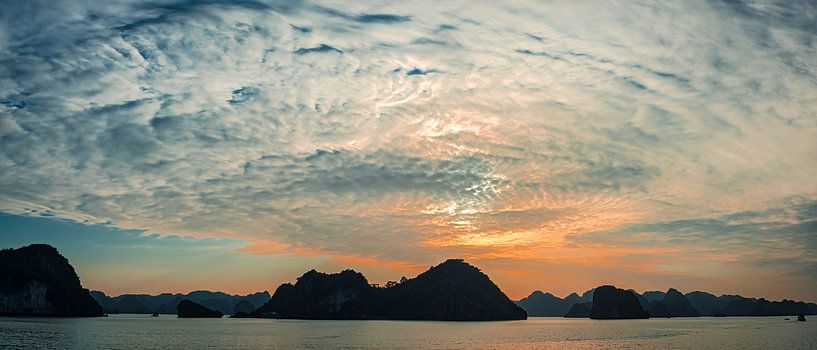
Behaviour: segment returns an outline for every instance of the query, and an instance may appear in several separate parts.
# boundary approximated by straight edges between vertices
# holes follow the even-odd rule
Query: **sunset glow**
[[[0,12],[0,238],[3,247],[40,242],[56,244],[81,274],[83,285],[110,293],[158,293],[207,289],[238,293],[272,290],[312,268],[332,272],[353,267],[377,284],[415,275],[448,258],[462,258],[483,270],[514,300],[540,289],[562,296],[610,283],[640,290],[674,288],[817,301],[817,61],[814,22],[799,23],[774,6],[759,6],[751,1],[599,2],[591,6],[565,1],[492,3],[475,6],[469,2],[246,1],[60,2],[36,13],[26,5]]]

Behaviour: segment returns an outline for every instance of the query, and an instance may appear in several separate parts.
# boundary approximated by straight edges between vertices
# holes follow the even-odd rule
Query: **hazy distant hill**
[[[259,307],[270,299],[270,294],[266,291],[245,295],[230,295],[222,292],[196,291],[186,294],[176,294],[164,293],[159,295],[133,294],[126,294],[114,297],[110,297],[99,291],[92,291],[91,295],[96,299],[107,313],[126,313],[149,314],[155,312],[165,314],[176,314],[178,304],[183,300],[188,299],[209,309],[218,311],[224,314],[232,314],[237,304],[245,301],[255,308]]]
[[[568,318],[589,318],[591,310],[593,303],[591,302],[580,302],[582,303],[577,303],[572,306],[563,317]]]
[[[662,304],[664,304],[667,309],[669,317],[692,317],[699,316],[699,312],[691,303],[684,294],[673,288],[670,288],[665,295]]]
[[[259,306],[256,306],[246,300],[242,300],[236,304],[235,305],[231,314],[236,315],[234,314],[243,313],[250,313],[255,310]]]
[[[334,274],[326,274],[311,270],[299,278],[295,284],[282,284],[268,302],[249,316],[256,317],[300,318],[307,319],[382,319],[471,321],[484,320],[518,320],[527,318],[525,311],[512,302],[483,272],[461,260],[448,260],[413,278],[382,288],[370,285],[363,274],[350,270]]]
[[[640,294],[631,290],[635,295],[643,309],[647,310],[651,317],[683,317],[706,316],[789,316],[801,314],[812,315],[817,314],[817,304],[787,300],[779,301],[769,301],[765,299],[748,298],[737,295],[726,295],[716,296],[709,293],[698,291],[683,294],[671,287],[667,292],[650,291]],[[588,299],[592,298],[593,290],[591,289],[575,302],[577,294],[573,293],[564,299],[556,297],[551,294],[538,291],[516,302],[520,306],[526,310],[530,316],[546,316],[589,317],[589,311],[592,306]],[[560,310],[566,310],[560,314]]]
[[[53,246],[42,244],[36,244],[16,249],[6,249],[0,250],[0,314],[56,316],[103,316],[102,308],[89,294],[88,290],[83,288],[74,269],[64,257]]]
[[[574,304],[579,303],[579,296],[574,293],[563,299],[557,297],[549,293],[544,293],[540,291],[535,291],[527,297],[515,302],[521,307],[526,310],[529,316],[563,316],[570,308]]]
[[[719,311],[723,309],[730,300],[742,298],[738,296],[733,296],[723,295],[719,297],[706,292],[696,291],[685,294],[687,298],[701,315],[709,316],[716,315]]]
[[[640,295],[649,302],[658,302],[663,300],[666,294],[665,292],[657,291],[646,291]]]
[[[545,317],[562,317],[569,311],[574,304],[588,302],[592,301],[593,289],[587,291],[581,296],[575,293],[572,293],[563,299],[557,297],[550,293],[544,293],[540,291],[535,291],[527,297],[515,302],[521,307],[526,310],[528,316]]]
[[[698,310],[693,307],[691,303],[684,295],[674,288],[670,288],[667,292],[653,291],[648,291],[642,294],[639,294],[633,290],[643,308],[648,311],[650,317],[692,317],[699,316]]]

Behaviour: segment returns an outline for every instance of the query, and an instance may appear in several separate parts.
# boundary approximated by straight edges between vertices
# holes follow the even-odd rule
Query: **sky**
[[[177,292],[205,289],[242,293],[273,289],[313,268],[329,272],[354,267],[376,284],[413,276],[448,258],[463,258],[482,269],[514,300],[539,289],[561,296],[608,283],[638,290],[701,290],[777,299],[817,300],[817,4],[810,0],[612,1],[424,1],[374,2],[239,0],[25,1],[0,0],[0,221],[0,248],[40,242],[54,244],[75,266],[85,286],[111,294]]]

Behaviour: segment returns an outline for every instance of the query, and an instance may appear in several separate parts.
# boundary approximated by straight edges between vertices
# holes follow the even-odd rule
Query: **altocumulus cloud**
[[[511,258],[522,250],[530,259],[547,255],[542,248],[575,249],[602,242],[632,246],[670,246],[722,239],[730,249],[777,254],[774,246],[757,243],[758,234],[791,249],[795,262],[763,265],[798,269],[815,263],[802,253],[814,246],[813,210],[752,224],[727,221],[730,216],[791,210],[793,200],[809,204],[817,200],[817,146],[816,7],[811,1],[732,1],[540,3],[520,2],[474,6],[467,2],[356,3],[296,1],[116,1],[102,2],[77,1],[1,1],[0,25],[0,209],[8,214],[51,215],[79,221],[102,222],[159,233],[277,241],[286,245],[346,254],[375,255],[424,265],[448,254]]]

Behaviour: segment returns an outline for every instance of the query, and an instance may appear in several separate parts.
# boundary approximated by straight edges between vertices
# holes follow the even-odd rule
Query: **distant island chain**
[[[284,283],[271,295],[265,291],[242,296],[210,291],[198,291],[185,294],[164,293],[159,295],[127,294],[113,297],[101,292],[84,289],[75,270],[56,248],[45,244],[33,244],[26,247],[0,250],[0,315],[91,317],[117,313],[157,314],[175,314],[179,317],[204,317],[263,318],[353,320],[357,319],[462,321],[524,320],[529,316],[605,319],[633,319],[711,316],[796,316],[803,321],[806,315],[817,315],[817,304],[790,300],[775,301],[731,295],[716,296],[707,292],[696,291],[684,294],[672,287],[665,292],[649,291],[642,294],[608,285],[600,286],[580,295],[573,293],[564,298],[537,291],[518,301],[513,301],[479,269],[460,259],[449,259],[415,277],[381,287],[370,283],[363,274],[352,270],[331,274],[310,270],[297,279],[294,284]]]

